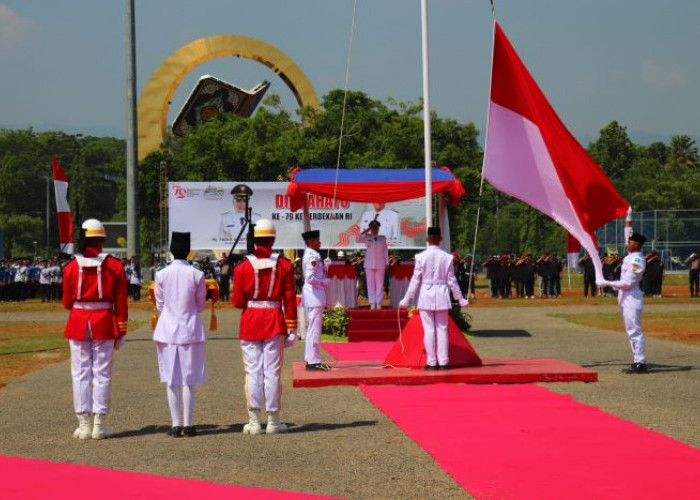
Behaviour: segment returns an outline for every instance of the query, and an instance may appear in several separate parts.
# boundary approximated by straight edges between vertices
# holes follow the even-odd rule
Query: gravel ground
[[[18,379],[0,390],[0,453],[101,466],[108,468],[361,499],[471,498],[425,452],[364,398],[356,387],[291,389],[291,361],[303,359],[302,343],[287,351],[282,417],[293,426],[287,435],[244,436],[240,431],[247,418],[244,401],[242,360],[235,335],[233,310],[219,311],[220,331],[212,334],[206,348],[210,382],[198,387],[195,417],[201,435],[195,438],[172,439],[164,435],[170,424],[164,386],[158,382],[155,348],[150,340],[147,311],[136,311],[131,315],[145,326],[130,334],[130,340],[115,360],[110,423],[117,433],[114,440],[80,442],[70,437],[76,422],[73,414],[68,361],[60,363]],[[598,383],[549,383],[546,387],[692,445],[700,449],[700,348],[663,340],[648,339],[649,374],[628,376],[621,371],[630,364],[630,351],[624,335],[572,324],[549,314],[587,312],[591,307],[558,307],[473,309],[474,345],[482,357],[558,357],[599,371]],[[7,313],[2,320],[35,319],[55,322],[66,314]],[[647,310],[682,310],[693,306],[653,306]],[[595,311],[615,311],[615,306],[600,306]]]

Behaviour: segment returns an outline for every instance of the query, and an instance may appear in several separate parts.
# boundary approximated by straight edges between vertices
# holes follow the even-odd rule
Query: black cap
[[[375,219],[369,222],[368,227],[372,228],[373,227],[380,227],[381,225],[379,221]]]
[[[642,245],[646,242],[647,238],[644,236],[640,234],[636,233],[632,233],[629,238],[629,241],[634,241],[640,243],[640,245]]]
[[[432,237],[441,237],[441,231],[439,227],[433,226],[431,226],[427,228],[427,236]]]
[[[171,232],[171,239],[170,248],[171,252],[176,259],[185,259],[190,251],[190,232]]]
[[[320,230],[311,230],[302,233],[302,237],[304,241],[308,241],[314,239],[319,239],[320,237]]]
[[[231,193],[234,199],[239,199],[244,200],[250,197],[253,193],[251,188],[244,184],[238,184],[232,188]]]

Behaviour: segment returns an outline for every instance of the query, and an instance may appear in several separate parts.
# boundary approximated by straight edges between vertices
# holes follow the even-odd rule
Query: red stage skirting
[[[499,384],[546,382],[569,382],[573,381],[596,382],[598,373],[568,362],[551,358],[485,358],[482,366],[459,368],[441,371],[426,371],[422,369],[398,368],[383,367],[383,360],[363,360],[330,362],[331,371],[306,371],[304,362],[293,362],[293,387],[320,387],[342,385],[409,385],[442,383]],[[343,350],[337,347],[329,349],[332,354],[333,349]]]
[[[197,498],[211,500],[221,499],[282,500],[333,498],[308,494],[277,490],[221,484],[197,480],[158,476],[141,473],[119,471],[90,466],[61,463],[18,457],[0,456],[0,497],[5,499],[40,500],[48,499],[57,500],[74,500],[81,497],[103,500],[148,500],[168,498],[172,499]]]
[[[442,384],[418,387],[361,387],[366,396],[410,437],[422,447],[470,494],[480,499],[675,499],[698,499],[700,490],[700,451],[663,435],[575,401],[569,396],[556,394],[544,388],[532,385],[486,386]]]

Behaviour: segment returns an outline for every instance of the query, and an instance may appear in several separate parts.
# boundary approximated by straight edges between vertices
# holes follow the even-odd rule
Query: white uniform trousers
[[[284,336],[278,335],[272,338],[262,341],[254,341],[244,340],[240,341],[244,359],[246,373],[245,388],[248,410],[262,410],[264,404],[266,412],[274,412],[280,410],[282,355]]]
[[[448,310],[419,310],[424,332],[424,346],[427,357],[426,363],[431,366],[449,364],[449,347],[447,327],[448,325]]]
[[[323,321],[323,317],[324,307],[309,307],[307,310],[307,327],[305,341],[305,360],[307,364],[316,364],[321,362],[320,343]]]
[[[383,294],[385,269],[365,269],[367,285],[367,289],[368,299],[370,304],[381,304],[383,300]]]
[[[71,358],[71,371],[72,375],[74,407],[76,413],[87,413],[106,414],[109,408],[112,358],[114,347],[114,340],[81,340],[69,339]]]
[[[642,332],[641,325],[641,316],[642,310],[638,308],[622,307],[622,314],[625,327],[635,363],[644,363],[646,359],[645,346],[645,338]]]

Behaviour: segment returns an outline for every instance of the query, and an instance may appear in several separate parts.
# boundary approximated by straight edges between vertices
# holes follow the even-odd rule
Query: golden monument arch
[[[214,35],[209,37],[199,39],[181,47],[168,56],[155,71],[152,75],[140,96],[138,104],[138,145],[139,161],[143,160],[148,154],[159,149],[160,145],[167,139],[167,116],[174,93],[184,78],[197,66],[212,59],[231,56],[242,57],[262,63],[274,71],[287,85],[294,95],[300,107],[309,106],[316,109],[320,108],[319,100],[309,80],[300,68],[286,55],[275,47],[258,39],[239,35]]]

